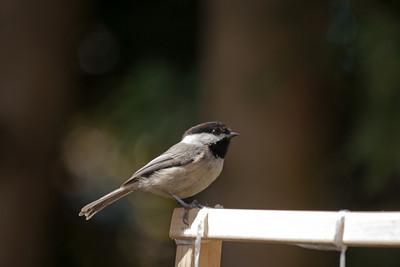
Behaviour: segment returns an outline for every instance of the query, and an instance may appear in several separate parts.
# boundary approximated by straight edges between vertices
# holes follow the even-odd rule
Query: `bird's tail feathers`
[[[87,221],[88,220],[94,216],[95,214],[114,202],[125,196],[131,192],[133,190],[130,188],[121,187],[117,189],[104,196],[99,199],[88,204],[82,208],[79,214],[79,216],[85,216]]]

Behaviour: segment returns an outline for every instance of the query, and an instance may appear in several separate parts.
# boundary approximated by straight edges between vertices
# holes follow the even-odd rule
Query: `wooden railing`
[[[216,209],[208,208],[200,210],[194,209],[189,212],[188,225],[183,222],[183,209],[179,208],[174,210],[171,222],[170,237],[175,240],[177,246],[175,266],[184,267],[191,267],[197,265],[203,267],[220,267],[222,242],[226,241],[233,242],[257,242],[280,243],[299,245],[310,248],[343,250],[347,247],[361,246],[366,247],[400,247],[400,212],[357,212],[343,211],[339,212],[317,211],[294,211],[260,210]]]

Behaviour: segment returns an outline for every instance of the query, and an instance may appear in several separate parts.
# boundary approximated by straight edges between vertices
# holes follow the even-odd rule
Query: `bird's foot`
[[[189,224],[189,213],[190,209],[197,208],[201,209],[201,208],[205,207],[205,206],[201,204],[196,200],[194,200],[190,203],[188,203],[184,201],[180,198],[172,194],[171,195],[184,209],[183,220],[184,224],[188,226]]]
[[[182,218],[183,223],[187,226],[189,226],[189,209],[184,208],[184,212]]]
[[[201,204],[196,200],[194,200],[190,203],[185,202],[185,201],[178,197],[174,195],[171,195],[182,207],[186,209],[201,208],[205,207],[205,206]]]
[[[186,208],[184,205],[184,208],[183,221],[185,225],[189,226],[189,213],[190,209],[196,208],[200,208],[199,209],[206,207],[204,205],[200,204],[197,200],[194,200],[190,203],[184,203],[186,204]]]

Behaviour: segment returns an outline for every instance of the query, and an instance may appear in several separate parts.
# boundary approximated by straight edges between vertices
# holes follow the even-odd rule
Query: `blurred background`
[[[222,175],[210,188],[196,198],[205,204],[221,204],[227,208],[265,209],[358,210],[400,210],[400,2],[387,0],[334,0],[301,2],[292,0],[244,1],[191,1],[175,0],[155,1],[1,0],[0,13],[0,266],[142,266],[173,266],[175,247],[168,234],[171,211],[177,205],[174,201],[139,193],[132,194],[87,222],[77,216],[82,206],[117,187],[138,168],[179,140],[184,130],[199,122],[221,119],[242,135],[233,141]],[[224,243],[222,266],[338,266],[337,252],[315,251],[289,246]],[[352,249],[348,251],[348,266],[400,266],[400,257],[395,249]]]

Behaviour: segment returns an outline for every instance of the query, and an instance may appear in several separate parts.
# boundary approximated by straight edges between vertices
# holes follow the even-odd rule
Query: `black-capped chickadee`
[[[220,122],[207,122],[195,126],[189,129],[185,132],[181,141],[170,148],[158,157],[154,159],[136,172],[125,182],[117,189],[95,201],[83,207],[78,216],[86,216],[86,221],[107,206],[135,190],[150,192],[159,195],[173,198],[186,209],[194,207],[181,200],[193,196],[207,188],[220,174],[222,170],[225,156],[229,146],[231,138],[239,134],[233,131]]]

